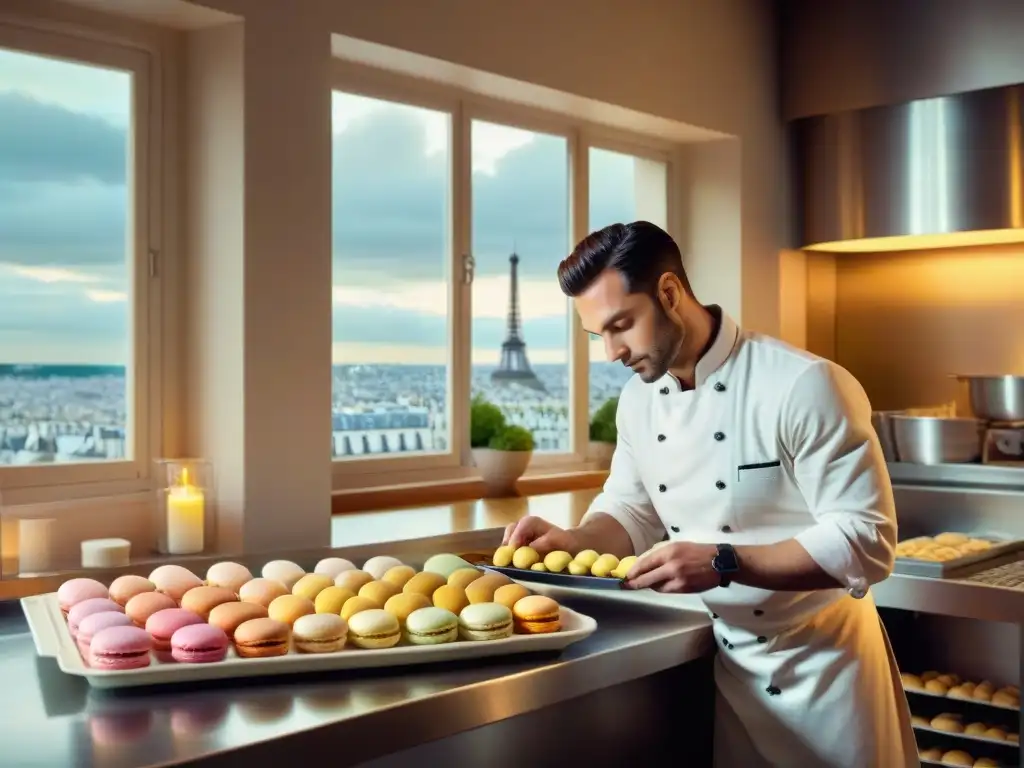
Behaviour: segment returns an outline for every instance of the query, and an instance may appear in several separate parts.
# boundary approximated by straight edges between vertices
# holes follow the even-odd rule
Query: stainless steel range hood
[[[1024,239],[1024,88],[1018,85],[797,120],[791,125],[804,248],[834,252],[873,252],[1017,242]]]

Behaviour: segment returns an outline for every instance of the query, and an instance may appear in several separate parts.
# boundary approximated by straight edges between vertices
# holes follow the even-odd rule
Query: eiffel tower
[[[519,256],[513,252],[510,257],[510,290],[506,340],[502,344],[500,364],[491,374],[491,381],[498,384],[516,383],[535,390],[546,392],[546,388],[533,372],[527,357],[526,344],[522,336],[518,286],[518,270]]]

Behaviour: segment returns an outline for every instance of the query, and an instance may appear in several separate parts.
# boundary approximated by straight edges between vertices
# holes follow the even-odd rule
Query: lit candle
[[[189,484],[188,470],[182,469],[181,484],[168,489],[167,506],[167,548],[169,554],[193,554],[202,552],[204,547],[204,496],[202,490]]]

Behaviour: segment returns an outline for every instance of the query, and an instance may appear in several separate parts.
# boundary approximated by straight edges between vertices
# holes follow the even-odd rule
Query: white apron
[[[714,754],[716,768],[916,768],[920,764],[908,706],[888,640],[870,595],[860,600],[846,595],[823,607],[811,617],[789,626],[734,603],[722,605],[709,596],[718,653],[714,666],[717,691]]]
[[[770,338],[742,332],[727,316],[722,316],[720,332],[696,366],[696,388],[685,392],[671,375],[649,385],[635,377],[626,384],[619,401],[617,419],[619,437],[607,483],[587,514],[610,514],[626,529],[638,554],[666,536],[675,541],[764,545],[795,538],[822,569],[844,587],[811,592],[774,592],[735,584],[701,594],[712,616],[717,644],[716,677],[719,693],[716,763],[720,768],[786,767],[803,768],[901,768],[920,765],[909,710],[895,662],[868,588],[889,575],[896,538],[895,506],[885,464],[871,422],[871,405],[852,375],[832,364]]]

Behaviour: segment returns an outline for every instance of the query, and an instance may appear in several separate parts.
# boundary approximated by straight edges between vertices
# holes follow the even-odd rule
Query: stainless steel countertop
[[[562,602],[598,619],[598,632],[553,658],[549,655],[392,671],[306,676],[223,684],[115,692],[92,691],[84,680],[61,673],[53,659],[37,657],[19,603],[0,605],[0,751],[0,765],[15,767],[135,768],[141,766],[213,763],[219,754],[312,729],[330,728],[330,740],[345,746],[331,754],[334,765],[351,765],[664,670],[710,654],[714,643],[707,614],[663,606],[574,595],[562,597]]]

